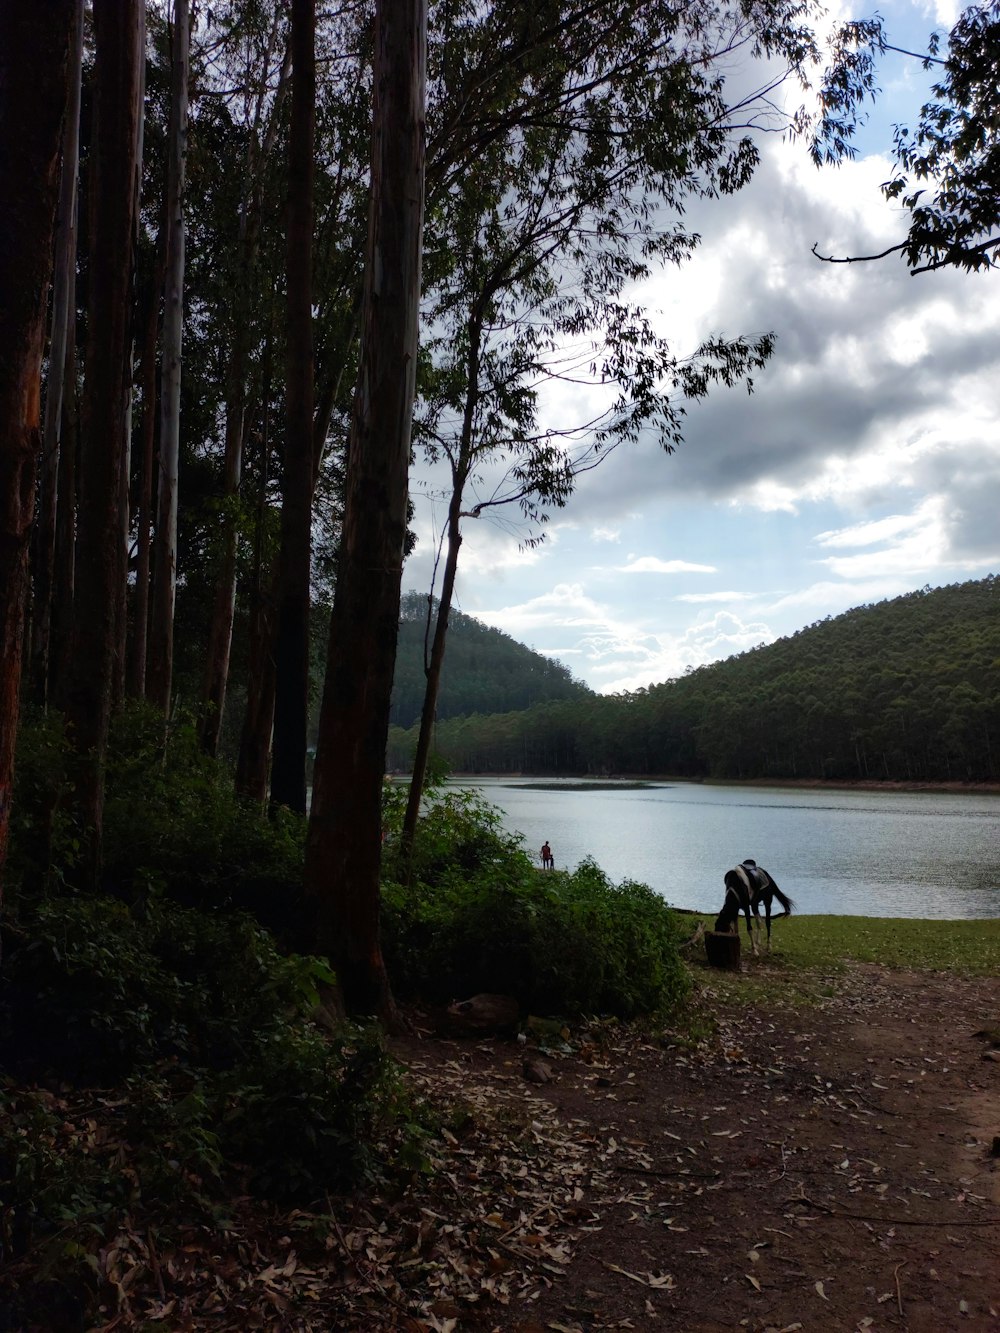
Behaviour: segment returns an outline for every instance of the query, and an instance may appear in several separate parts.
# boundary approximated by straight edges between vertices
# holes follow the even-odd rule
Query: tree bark
[[[76,306],[76,277],[74,268],[71,274],[69,305],[73,315],[73,326],[67,343],[57,484],[56,526],[51,613],[47,698],[60,710],[65,710],[65,689],[70,658],[74,603],[77,487],[77,458],[79,443],[79,403],[77,377]]]
[[[275,699],[275,673],[273,649],[273,598],[265,590],[259,573],[251,600],[249,647],[248,695],[240,743],[235,782],[237,792],[262,806],[267,798]]]
[[[394,670],[407,507],[407,477],[415,382],[422,247],[425,145],[426,0],[378,0],[375,20],[374,111],[369,229],[363,306],[360,371],[349,444],[345,514],[321,718],[306,855],[306,891],[315,913],[318,947],[333,959],[348,1012],[378,1015],[391,1024],[396,1017],[379,941],[381,806],[392,679]]]
[[[286,414],[275,648],[276,677],[270,802],[304,814],[306,807],[305,771],[309,680],[309,622],[313,472],[313,409],[314,383],[312,309],[313,148],[315,133],[315,0],[291,0],[292,87],[287,238],[287,323]]]
[[[264,349],[263,368],[260,485],[257,510],[253,568],[250,598],[247,700],[241,733],[235,780],[236,789],[242,795],[263,805],[267,798],[274,708],[273,597],[272,579],[265,569],[265,545],[270,445],[270,406],[272,389],[270,333]]]
[[[117,645],[118,601],[125,578],[125,554],[121,524],[121,470],[125,447],[130,387],[130,307],[136,196],[135,187],[144,27],[143,0],[95,0],[95,121],[90,186],[90,248],[88,326],[81,425],[81,469],[71,674],[67,687],[67,714],[76,755],[75,803],[86,843],[80,878],[87,884],[96,884],[100,871],[105,755]]]
[[[133,698],[145,698],[148,641],[152,536],[152,504],[158,418],[157,363],[160,299],[165,277],[165,218],[160,224],[153,267],[142,304],[142,345],[140,354],[139,377],[143,409],[140,439],[141,451],[137,502],[136,573],[126,694]]]
[[[32,604],[31,690],[36,702],[46,706],[48,696],[53,584],[58,504],[58,475],[68,343],[72,333],[75,337],[75,309],[71,302],[75,292],[80,111],[83,39],[83,0],[74,0],[68,75],[68,98],[64,127],[55,250],[48,380],[46,389],[42,456],[39,477],[39,505],[32,552],[33,594]]]
[[[52,268],[52,243],[58,194],[61,136],[67,97],[67,73],[74,0],[48,0],[31,8],[6,0],[0,6],[0,190],[4,208],[0,220],[0,405],[0,892],[8,843],[28,582],[28,553],[35,498],[36,463],[41,444],[40,419],[41,368],[46,300]]]
[[[158,504],[154,563],[153,608],[147,676],[147,697],[165,716],[169,713],[172,683],[174,611],[176,584],[180,405],[185,248],[184,195],[188,116],[189,0],[175,0],[172,33],[172,82],[166,216],[166,269],[162,339],[161,399]]]

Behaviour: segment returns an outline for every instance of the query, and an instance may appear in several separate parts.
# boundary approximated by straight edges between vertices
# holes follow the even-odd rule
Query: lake
[[[502,811],[506,828],[522,835],[535,859],[544,840],[551,844],[557,868],[572,868],[589,855],[617,882],[627,878],[647,883],[675,906],[713,913],[723,904],[723,872],[748,856],[767,868],[801,913],[949,919],[1000,918],[1000,795],[754,787],[679,783],[628,784],[557,780],[452,778],[450,786],[474,789]]]

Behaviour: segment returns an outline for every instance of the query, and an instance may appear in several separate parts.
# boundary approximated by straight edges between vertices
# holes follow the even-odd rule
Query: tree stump
[[[740,936],[733,932],[712,932],[705,933],[705,942],[707,959],[710,965],[720,968],[735,970],[740,969],[741,949]]]

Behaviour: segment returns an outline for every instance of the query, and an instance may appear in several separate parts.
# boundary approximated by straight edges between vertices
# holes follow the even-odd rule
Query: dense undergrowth
[[[482,991],[513,995],[526,1013],[573,1015],[594,1012],[630,1018],[642,1013],[676,1009],[686,993],[688,979],[678,956],[676,918],[660,897],[644,884],[627,881],[615,886],[593,861],[585,861],[573,872],[538,872],[518,839],[504,831],[499,813],[471,792],[449,792],[433,803],[422,821],[409,883],[395,863],[391,838],[406,794],[404,788],[386,792],[386,823],[390,838],[383,889],[383,946],[397,993],[443,1002]]]
[[[126,1216],[166,1239],[193,1225],[224,1227],[235,1197],[307,1204],[420,1165],[428,1112],[411,1104],[377,1029],[334,1020],[321,999],[334,978],[325,960],[290,951],[304,936],[301,890],[305,822],[285,814],[270,820],[238,799],[226,770],[200,754],[191,726],[174,727],[165,749],[157,718],[140,709],[120,718],[112,742],[106,803],[104,881],[99,896],[74,889],[79,840],[68,815],[68,761],[57,719],[30,718],[22,730],[2,932],[0,987],[0,1326],[84,1328],[99,1288],[95,1255]],[[412,876],[393,875],[402,795],[387,785],[383,935],[391,979],[400,998],[441,1002],[486,990],[514,995],[526,1014],[634,1014],[676,1008],[686,988],[671,913],[645,885],[612,885],[591,862],[571,874],[540,874],[491,809],[467,797],[433,802],[421,824]]]

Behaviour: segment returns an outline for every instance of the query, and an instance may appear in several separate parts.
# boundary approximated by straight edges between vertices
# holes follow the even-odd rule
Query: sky
[[[717,389],[687,412],[682,446],[670,457],[651,438],[619,449],[579,481],[567,508],[552,512],[541,546],[524,548],[532,530],[504,515],[465,523],[455,606],[561,663],[601,694],[635,690],[784,636],[856,606],[1000,571],[1000,442],[1000,275],[942,271],[911,277],[898,256],[871,264],[825,265],[811,254],[872,254],[903,239],[904,219],[878,190],[890,174],[891,124],[914,123],[929,78],[916,62],[895,57],[881,69],[882,94],[859,141],[859,158],[836,168],[814,168],[803,144],[768,138],[755,180],[740,194],[699,209],[690,221],[704,238],[694,260],[651,278],[638,295],[657,325],[683,352],[708,334],[776,334],[775,353],[754,388]],[[418,544],[404,571],[404,588],[426,592],[446,503],[418,473],[412,487]],[[891,40],[921,50],[932,28],[947,32],[957,13],[946,5],[899,3],[879,6]],[[561,405],[555,397],[543,409],[557,424]]]

